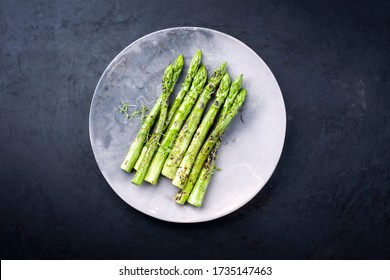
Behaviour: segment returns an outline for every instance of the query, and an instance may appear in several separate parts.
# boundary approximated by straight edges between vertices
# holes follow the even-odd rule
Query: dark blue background
[[[390,118],[389,53],[390,1],[104,1],[28,1],[0,0],[0,254],[2,259],[193,259],[390,259]],[[263,190],[248,204],[234,213],[215,221],[199,224],[172,224],[153,219],[135,210],[122,201],[107,184],[96,165],[89,141],[88,128],[89,108],[94,89],[104,69],[119,52],[133,41],[153,31],[176,26],[198,26],[216,29],[238,38],[259,54],[272,70],[282,89],[287,111],[287,134],[284,150],[277,169]]]

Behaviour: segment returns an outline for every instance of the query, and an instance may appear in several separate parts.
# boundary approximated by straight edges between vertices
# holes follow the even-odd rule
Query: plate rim
[[[185,224],[202,223],[216,220],[226,216],[238,210],[247,204],[258,195],[268,182],[274,173],[278,165],[285,145],[287,126],[287,115],[286,108],[282,92],[278,82],[270,68],[260,56],[251,48],[240,40],[230,35],[220,31],[210,28],[191,26],[178,26],[158,30],[144,35],[132,42],[116,55],[110,62],[102,73],[97,83],[90,103],[88,124],[89,128],[89,139],[95,161],[106,182],[110,187],[128,206],[147,216],[163,221],[172,223]],[[259,189],[254,196],[252,196],[238,204],[229,212],[218,215],[211,218],[203,219],[196,219],[189,221],[180,221],[162,218],[156,215],[153,215],[135,207],[127,202],[111,185],[103,172],[101,167],[96,157],[94,146],[92,139],[91,123],[92,119],[92,105],[93,105],[97,90],[103,78],[112,66],[123,53],[138,42],[146,38],[155,34],[172,31],[173,30],[192,30],[190,31],[202,30],[218,34],[231,40],[234,40],[248,50],[259,59],[275,82],[276,88],[281,98],[282,110],[284,115],[283,122],[284,120],[283,138],[281,141],[281,148],[276,158],[276,163],[269,175],[264,181],[264,184]]]

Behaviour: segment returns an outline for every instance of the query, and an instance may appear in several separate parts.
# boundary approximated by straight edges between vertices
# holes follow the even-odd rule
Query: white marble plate
[[[154,32],[139,39],[128,46],[110,63],[98,83],[91,103],[89,125],[91,145],[99,168],[112,189],[127,203],[136,209],[146,214],[159,219],[172,222],[187,223],[209,221],[231,213],[246,204],[261,190],[272,174],[280,157],[284,143],[286,127],[286,116],[283,98],[279,87],[271,71],[260,57],[247,46],[235,38],[215,30],[193,27],[179,27]],[[197,208],[190,205],[181,206],[174,202],[174,197],[178,189],[166,178],[161,176],[157,185],[153,186],[147,183],[137,186],[130,183],[134,173],[126,173],[119,168],[139,128],[139,118],[128,121],[119,113],[117,106],[123,101],[140,106],[145,103],[150,109],[161,92],[161,80],[165,67],[181,53],[185,59],[185,66],[174,92],[173,96],[177,93],[192,57],[198,48],[203,52],[203,62],[210,75],[218,65],[224,61],[228,62],[228,72],[232,79],[242,73],[244,77],[243,87],[247,89],[247,98],[241,110],[241,114],[234,119],[225,135],[217,162],[220,172],[215,172],[201,208]]]

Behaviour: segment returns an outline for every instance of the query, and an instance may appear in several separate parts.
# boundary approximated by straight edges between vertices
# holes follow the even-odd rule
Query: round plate
[[[247,46],[235,38],[215,30],[193,27],[179,27],[158,31],[147,35],[132,43],[119,54],[109,65],[98,82],[91,104],[89,124],[90,138],[94,154],[100,170],[111,187],[123,200],[136,209],[150,216],[167,221],[185,223],[209,221],[231,213],[247,203],[261,190],[272,174],[280,157],[284,142],[286,126],[286,113],[281,91],[271,71],[259,56]],[[158,183],[154,186],[145,182],[140,186],[133,185],[131,181],[134,173],[125,173],[120,166],[140,126],[139,117],[127,121],[117,108],[123,101],[129,104],[135,104],[140,108],[143,103],[150,109],[161,92],[161,81],[164,70],[168,64],[174,61],[182,53],[186,62],[172,97],[177,93],[187,71],[189,63],[198,48],[203,54],[202,62],[210,75],[219,64],[228,61],[227,70],[233,80],[238,74],[244,74],[243,87],[247,89],[247,98],[240,112],[232,122],[224,137],[217,161],[217,166],[222,170],[214,173],[201,208],[197,208],[187,204],[183,206],[174,202],[174,197],[179,188],[172,185],[170,180],[161,175]]]

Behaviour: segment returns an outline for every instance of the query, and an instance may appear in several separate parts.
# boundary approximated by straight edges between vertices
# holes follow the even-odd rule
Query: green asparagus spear
[[[162,174],[168,178],[172,179],[176,173],[178,168],[199,123],[206,106],[212,95],[215,91],[226,71],[226,62],[218,67],[212,75],[210,80],[199,97],[193,109],[187,119],[181,130],[165,163],[163,167]],[[154,175],[155,178],[160,171],[157,170]]]
[[[146,153],[144,158],[140,165],[140,167],[137,171],[132,181],[135,184],[140,185],[143,181],[149,166],[152,158],[157,148],[160,138],[162,134],[168,112],[168,100],[171,90],[171,86],[173,74],[174,73],[172,65],[167,67],[167,68],[164,74],[162,85],[162,93],[163,91],[161,102],[161,108],[158,122],[157,123],[155,131],[152,137],[152,141],[149,146]]]
[[[221,81],[220,85],[217,92],[216,97],[213,103],[196,131],[186,152],[184,157],[181,162],[179,167],[173,180],[173,185],[177,186],[181,189],[184,187],[196,158],[197,155],[207,135],[210,128],[214,122],[214,120],[220,108],[224,102],[229,92],[230,84],[230,78],[227,72]]]
[[[202,169],[191,193],[187,201],[190,204],[197,207],[201,207],[207,189],[213,174],[216,168],[217,152],[221,143],[221,137],[216,143],[202,168]]]
[[[237,95],[231,107],[227,113],[225,118],[216,127],[205,142],[202,147],[198,155],[195,163],[192,169],[188,180],[184,188],[184,189],[179,190],[175,198],[175,201],[180,204],[184,204],[187,200],[193,188],[205,162],[211,151],[226,129],[236,114],[243,103],[245,99],[246,95],[246,90],[242,88]]]
[[[187,117],[190,113],[198,97],[202,91],[207,79],[207,72],[206,68],[202,65],[198,71],[196,75],[192,84],[192,90],[187,94],[172,120],[166,131],[164,136],[158,149],[153,159],[145,178],[146,181],[152,184],[156,184],[161,170],[166,158],[169,154],[170,150],[175,139]]]
[[[170,123],[176,112],[183,100],[188,91],[193,88],[192,81],[198,70],[202,58],[202,54],[200,50],[197,50],[191,61],[187,74],[182,84],[181,89],[177,95],[172,105],[169,109],[167,120],[164,127],[163,131],[165,131]],[[138,159],[134,167],[135,170],[138,170],[139,166],[143,159],[146,153],[147,148],[152,140],[151,139],[146,143],[142,149],[141,154]],[[206,77],[207,79],[207,72]]]
[[[127,172],[131,172],[138,158],[145,143],[145,141],[160,111],[161,107],[161,102],[164,91],[160,96],[151,110],[145,120],[142,124],[134,140],[131,145],[127,154],[121,166],[122,169]],[[171,93],[183,67],[184,63],[184,59],[182,55],[179,55],[175,61],[173,66],[167,66],[172,68],[173,74],[172,72],[169,93]]]
[[[213,148],[212,152],[211,152],[202,168],[201,172],[189,197],[187,202],[197,207],[201,207],[205,194],[215,169],[216,161],[217,157],[217,153],[222,141],[223,135],[222,135]],[[219,123],[224,119],[236,96],[239,91],[242,84],[243,75],[239,75],[232,84],[230,90],[229,95],[225,101],[218,123]]]

